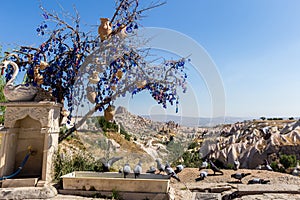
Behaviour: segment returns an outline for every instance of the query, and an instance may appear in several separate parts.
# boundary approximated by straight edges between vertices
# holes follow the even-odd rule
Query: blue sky
[[[300,73],[300,1],[294,0],[247,0],[243,1],[235,0],[222,1],[212,0],[191,0],[187,1],[177,0],[169,0],[166,5],[147,12],[147,16],[141,22],[144,27],[157,27],[171,29],[187,36],[201,46],[213,62],[221,78],[226,100],[220,103],[225,105],[224,112],[227,116],[255,117],[265,116],[270,117],[289,116],[300,116],[300,81],[299,77]],[[0,16],[1,21],[0,44],[4,45],[9,44],[13,45],[18,44],[38,44],[39,39],[36,34],[35,29],[41,21],[39,6],[39,1],[20,1],[2,1]],[[190,92],[181,98],[181,110],[179,114],[190,116],[212,116],[215,103],[212,99],[212,92],[205,78],[195,73],[193,68],[198,68],[192,63],[190,67]],[[59,2],[66,11],[72,12],[72,6],[75,5],[80,14],[82,22],[93,25],[99,25],[99,17],[112,17],[114,9],[114,1],[87,0],[83,1],[60,1],[43,1],[44,6],[49,10],[54,9],[60,13]],[[175,107],[164,111],[158,106],[146,94],[142,94],[133,99],[128,98],[120,100],[118,104],[126,104],[130,111],[138,114],[165,113],[175,114]],[[187,55],[189,55],[189,48],[187,47]]]

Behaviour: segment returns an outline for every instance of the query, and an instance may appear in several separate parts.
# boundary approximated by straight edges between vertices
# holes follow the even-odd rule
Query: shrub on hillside
[[[295,167],[297,162],[296,155],[286,155],[284,154],[280,156],[280,163],[285,167],[283,168],[288,169],[290,167]]]
[[[101,117],[97,117],[97,121],[96,126],[97,125],[105,132],[111,131],[118,132],[118,125],[114,122],[109,122],[105,120],[104,116],[99,116]],[[121,124],[120,126],[120,134],[124,135],[126,140],[130,141],[131,139],[131,135],[126,132],[124,127]]]
[[[79,152],[77,154],[69,155],[65,155],[61,154],[59,150],[58,150],[56,154],[54,156],[54,180],[60,180],[60,176],[70,173],[74,171],[102,171],[102,163],[99,161],[95,161],[93,157],[91,156],[85,155]]]

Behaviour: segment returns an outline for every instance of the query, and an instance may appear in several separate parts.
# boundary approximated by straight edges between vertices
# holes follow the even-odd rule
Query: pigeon
[[[109,159],[108,160],[104,158],[101,159],[101,162],[103,166],[103,172],[109,172],[112,165],[119,160],[123,158],[124,157],[113,157]]]
[[[216,172],[218,172],[222,174],[223,176],[223,172],[210,160],[209,159],[210,166],[213,171],[214,171],[214,176]]]
[[[300,174],[300,169],[299,162],[297,162],[297,164],[293,171],[292,170],[292,175],[297,176],[299,176]]]
[[[203,170],[201,169],[206,169],[208,166],[207,160],[204,160],[201,165],[200,167],[199,165],[199,171]]]
[[[130,174],[131,170],[131,169],[128,163],[126,163],[123,168],[124,179],[125,177],[126,179],[126,176]]]
[[[269,171],[273,171],[273,170],[269,163],[267,159],[264,159],[264,164],[267,170]]]
[[[255,178],[250,180],[249,179],[248,184],[266,184],[270,182],[270,180],[268,180],[257,178]]]
[[[234,161],[234,170],[238,170],[240,166],[240,163],[238,159],[237,159],[235,160]]]
[[[168,161],[167,161],[165,165],[165,168],[170,167],[170,165]]]
[[[146,173],[155,174],[156,170],[157,170],[154,166],[150,166],[150,167],[146,172]]]
[[[139,161],[139,163],[135,166],[134,171],[135,178],[139,177],[139,176],[141,173],[142,172],[141,161]]]
[[[232,174],[231,177],[237,179],[241,182],[243,182],[241,180],[245,177],[249,175],[251,175],[251,173],[234,173],[236,174]]]
[[[154,160],[156,161],[157,165],[157,169],[159,170],[159,174],[165,170],[165,166],[162,164],[161,163],[159,159]]]
[[[200,173],[199,178],[195,179],[197,181],[204,180],[204,177],[205,179],[208,175],[208,172],[206,171],[200,171]]]
[[[170,179],[172,177],[173,178],[180,182],[180,180],[176,173],[175,172],[170,166],[166,166],[165,169],[166,174],[170,176]]]
[[[180,164],[176,166],[175,173],[177,174],[181,172],[184,168],[184,165]]]

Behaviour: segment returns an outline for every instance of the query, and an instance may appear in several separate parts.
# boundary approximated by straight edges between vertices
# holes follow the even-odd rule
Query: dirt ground
[[[175,199],[192,199],[193,195],[193,192],[204,192],[212,192],[211,189],[214,188],[219,188],[223,189],[227,187],[228,191],[222,192],[222,196],[227,193],[227,194],[231,193],[235,191],[238,185],[242,184],[247,186],[248,181],[254,178],[259,178],[271,181],[267,185],[275,185],[279,184],[287,188],[291,185],[300,185],[300,177],[292,176],[292,175],[269,171],[263,170],[255,170],[241,169],[237,171],[231,170],[222,170],[223,175],[217,173],[214,175],[213,171],[207,168],[208,175],[205,179],[197,182],[194,179],[198,178],[200,173],[198,169],[194,168],[186,168],[178,175],[182,182],[172,179],[170,184],[173,195]],[[266,195],[256,195],[244,196],[236,199],[250,199],[248,200],[257,199],[281,199],[282,195],[285,200],[288,195],[290,199],[300,199],[300,194],[293,194],[292,197],[287,194],[273,194],[273,197]],[[237,180],[231,177],[231,175],[238,172],[245,173],[252,173],[244,178],[243,178],[241,183]],[[256,187],[262,187],[262,186],[256,183]],[[215,189],[216,191],[219,189]],[[273,192],[276,193],[276,191]]]
[[[231,170],[222,170],[223,174],[223,175],[216,173],[216,175],[214,175],[212,170],[208,169],[207,168],[208,176],[208,177],[201,181],[196,182],[195,179],[200,176],[199,175],[200,173],[198,169],[194,168],[185,168],[182,172],[178,174],[178,175],[181,180],[181,182],[188,184],[197,185],[197,184],[201,185],[205,183],[238,183],[236,179],[232,178],[231,179],[231,174],[238,173],[236,172],[247,173],[251,173],[251,175],[247,176],[246,177],[242,179],[242,184],[247,184],[248,180],[255,178],[260,178],[268,180],[270,180],[270,184],[292,184],[299,185],[300,183],[300,178],[298,177],[287,174],[270,171],[262,170],[257,170],[241,169],[237,171]],[[173,179],[171,179],[171,186],[174,187],[181,187],[185,185]]]

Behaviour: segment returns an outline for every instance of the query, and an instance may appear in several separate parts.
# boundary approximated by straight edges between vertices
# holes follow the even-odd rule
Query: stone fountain
[[[4,127],[1,131],[2,137],[2,142],[0,152],[0,177],[4,177],[14,173],[20,166],[25,156],[28,152],[28,148],[30,148],[32,152],[24,166],[16,176],[2,181],[2,187],[19,187],[43,185],[52,182],[53,168],[53,156],[58,146],[59,126],[59,118],[62,105],[54,102],[46,101],[42,101],[40,102],[18,102],[2,103],[1,106],[6,106]]]

